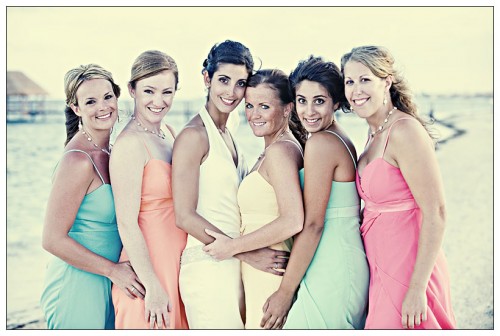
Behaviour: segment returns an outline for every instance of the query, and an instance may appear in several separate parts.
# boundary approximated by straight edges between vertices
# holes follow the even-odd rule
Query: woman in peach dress
[[[165,133],[161,128],[162,120],[171,107],[178,83],[178,72],[176,63],[171,57],[159,51],[148,51],[141,54],[134,63],[129,84],[129,91],[135,102],[134,115],[117,138],[110,163],[111,180],[114,192],[118,225],[124,249],[119,260],[129,260],[145,288],[144,299],[130,299],[117,288],[113,288],[112,293],[116,319],[115,325],[117,329],[136,329],[159,328],[188,329],[183,303],[180,298],[178,283],[181,253],[186,244],[186,233],[176,227],[173,205],[171,182],[171,163],[174,135],[169,125]],[[141,290],[133,287],[132,292]]]

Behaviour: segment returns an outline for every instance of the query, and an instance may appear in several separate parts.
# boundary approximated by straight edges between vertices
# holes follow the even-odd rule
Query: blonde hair
[[[170,56],[158,50],[150,50],[142,53],[137,57],[132,66],[129,84],[135,90],[136,83],[140,80],[153,76],[163,71],[168,70],[173,71],[175,78],[175,88],[177,91],[178,83],[178,68],[174,59]]]
[[[82,83],[88,80],[95,79],[103,79],[108,80],[111,84],[114,95],[118,98],[120,95],[120,88],[114,81],[111,73],[98,65],[94,64],[88,64],[86,65],[82,65],[67,72],[64,77],[64,86],[66,98],[66,106],[65,110],[66,122],[66,128],[67,138],[65,142],[65,146],[69,142],[78,131],[78,126],[80,119],[70,107],[71,104],[78,106],[76,94]]]

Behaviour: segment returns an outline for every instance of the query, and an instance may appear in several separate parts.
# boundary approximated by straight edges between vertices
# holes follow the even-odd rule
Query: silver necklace
[[[393,111],[397,109],[397,107],[393,107],[393,109],[389,111],[387,116],[384,120],[384,121],[375,131],[371,131],[370,133],[370,137],[373,138],[374,136],[382,131],[387,123],[389,119],[390,115],[392,115]]]
[[[109,156],[111,153],[111,144],[108,144],[108,149],[101,148],[101,147],[96,144],[88,133],[82,127],[82,133],[87,139],[90,143],[92,143],[95,148],[100,150],[105,153]]]
[[[163,131],[160,128],[159,132],[154,131],[150,130],[146,127],[143,127],[142,123],[139,121],[138,120],[135,115],[132,115],[132,119],[136,122],[136,125],[140,127],[143,130],[150,133],[155,135],[163,139],[165,139],[165,135]]]
[[[262,159],[265,155],[266,149],[277,141],[287,133],[289,132],[288,130],[284,130],[281,134],[276,137],[269,145],[264,148],[264,150],[259,156],[257,160],[258,161]]]

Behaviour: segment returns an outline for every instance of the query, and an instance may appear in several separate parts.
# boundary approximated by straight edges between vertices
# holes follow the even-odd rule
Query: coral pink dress
[[[363,223],[360,229],[363,239],[370,269],[369,300],[368,315],[366,320],[365,329],[402,329],[401,306],[408,288],[415,263],[422,219],[420,210],[399,168],[388,163],[383,158],[392,127],[397,121],[410,118],[400,118],[389,128],[382,156],[369,163],[363,171],[362,177],[356,174],[356,183],[359,194],[365,203]],[[443,251],[440,250],[426,290],[427,300],[427,320],[414,329],[454,329],[456,324],[451,305],[449,279],[446,260]]]
[[[187,234],[183,231],[176,227],[171,186],[171,165],[165,161],[152,158],[146,146],[150,158],[144,168],[141,197],[141,202],[138,222],[146,243],[155,273],[167,294],[171,305],[170,318],[170,329],[188,329],[184,306],[181,300],[178,283],[180,267],[180,256],[186,244]],[[115,329],[149,329],[149,324],[144,317],[145,304],[143,299],[130,299],[120,288],[113,286],[112,295],[115,312]],[[120,257],[121,262],[129,259],[124,249]]]

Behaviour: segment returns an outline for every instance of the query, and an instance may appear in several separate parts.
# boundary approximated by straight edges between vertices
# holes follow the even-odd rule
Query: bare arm
[[[47,205],[42,238],[42,245],[44,249],[71,265],[84,271],[107,277],[124,291],[131,298],[135,297],[126,289],[136,285],[143,294],[144,290],[131,267],[125,263],[115,263],[91,251],[67,235],[73,224],[82,201],[90,186],[94,187],[102,183],[94,173],[94,168],[88,157],[82,153],[72,152],[64,155],[57,170]],[[137,292],[133,294],[142,297],[141,293]]]
[[[176,225],[181,229],[205,244],[212,242],[214,239],[205,232],[207,228],[213,231],[223,234],[219,229],[197,213],[197,209],[199,190],[200,167],[203,159],[207,154],[209,150],[208,138],[203,127],[197,126],[195,127],[187,127],[181,131],[175,141],[174,145],[172,163],[172,187],[174,200],[174,207],[176,215]]]
[[[337,139],[328,134],[316,134],[307,141],[304,162],[304,190],[305,218],[303,230],[295,237],[291,256],[284,276],[279,288],[267,301],[265,307],[267,308],[260,325],[266,329],[277,328],[282,326],[291,307],[293,297],[315,253],[323,232],[325,214],[331,191],[332,180],[336,170],[343,164],[344,169],[352,170],[352,175],[355,174],[351,158],[344,145]],[[343,153],[343,155],[325,155],[325,153]]]
[[[210,233],[218,239],[213,243],[207,246],[203,249],[219,260],[226,259],[236,254],[257,249],[279,243],[291,237],[302,230],[304,213],[303,215],[302,191],[301,191],[298,171],[302,166],[302,158],[296,146],[288,142],[277,142],[267,150],[266,158],[258,173],[265,171],[269,181],[275,192],[279,210],[279,217],[263,226],[257,230],[234,239],[231,239]]]
[[[164,319],[167,328],[169,324],[168,309],[169,299],[158,279],[150,259],[148,248],[138,222],[141,199],[141,194],[143,173],[147,158],[142,141],[134,134],[122,133],[115,143],[110,163],[110,172],[115,202],[119,232],[125,249],[132,265],[144,286],[146,290],[145,301],[145,321],[149,322],[149,315],[157,315],[158,327],[162,327]]]
[[[417,256],[408,291],[403,302],[402,311],[403,318],[402,322],[404,327],[412,328],[426,320],[426,311],[427,307],[426,292],[427,285],[441,247],[445,229],[445,205],[444,192],[438,164],[432,143],[425,130],[416,122],[412,120],[402,120],[393,129],[388,147],[391,151],[393,158],[397,163],[422,213],[422,221],[418,244]]]

